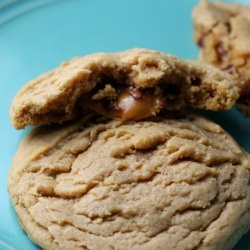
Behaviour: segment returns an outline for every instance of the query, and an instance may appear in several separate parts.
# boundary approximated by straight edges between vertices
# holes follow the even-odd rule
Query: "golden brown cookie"
[[[217,125],[199,116],[189,115],[180,119],[165,119],[157,118],[145,121],[122,123],[118,121],[97,121],[93,124],[85,119],[68,125],[36,128],[23,140],[15,157],[9,178],[9,190],[10,196],[19,217],[20,224],[32,240],[44,249],[60,250],[139,249],[186,250],[190,249],[209,250],[230,250],[250,226],[250,196],[249,173],[245,168],[249,163],[246,155],[232,139]]]
[[[108,117],[123,120],[137,120],[156,115],[161,109],[172,110],[178,110],[186,106],[216,110],[230,109],[238,97],[237,90],[230,76],[210,66],[197,62],[186,61],[155,51],[143,49],[132,49],[118,53],[102,53],[76,58],[69,62],[64,63],[58,68],[41,76],[25,85],[15,98],[11,110],[11,116],[14,126],[19,129],[23,128],[28,125],[48,124],[72,119],[81,113],[96,112]]]
[[[233,75],[239,88],[240,93],[240,97],[237,103],[237,107],[243,113],[250,116],[250,48],[249,44],[250,38],[250,6],[245,6],[237,4],[221,3],[215,3],[204,0],[194,9],[193,14],[195,29],[195,39],[197,43],[201,48],[201,52],[200,53],[201,59],[208,63],[212,64],[220,69]]]

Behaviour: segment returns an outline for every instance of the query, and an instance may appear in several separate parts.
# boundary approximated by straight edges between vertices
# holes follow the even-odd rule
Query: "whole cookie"
[[[95,112],[107,117],[123,120],[138,120],[156,115],[162,110],[178,110],[188,107],[203,108],[213,110],[221,110],[230,109],[238,97],[238,92],[230,75],[208,65],[197,62],[187,61],[156,51],[144,49],[133,49],[117,53],[100,53],[76,58],[68,62],[63,63],[60,67],[33,80],[23,87],[14,99],[11,109],[12,124],[19,129],[23,128],[28,125],[35,125],[53,123],[59,123],[67,120],[71,120],[83,113]]]
[[[32,240],[44,249],[58,249],[65,250],[80,249],[84,250],[115,249],[144,249],[185,250],[189,249],[210,250],[222,250],[231,249],[250,226],[250,201],[249,172],[244,168],[250,165],[247,157],[233,140],[217,125],[199,116],[190,115],[180,119],[157,119],[123,124],[118,121],[97,121],[95,125],[86,119],[68,125],[53,127],[41,127],[33,130],[22,142],[15,157],[9,178],[9,192],[21,225]]]
[[[239,110],[250,117],[250,48],[249,44],[250,36],[250,6],[245,6],[233,3],[222,3],[218,2],[216,3],[205,0],[202,0],[199,5],[194,8],[193,16],[195,27],[195,39],[197,43],[201,48],[201,53],[200,53],[202,60],[215,66],[233,75],[239,89],[240,97],[236,104]]]

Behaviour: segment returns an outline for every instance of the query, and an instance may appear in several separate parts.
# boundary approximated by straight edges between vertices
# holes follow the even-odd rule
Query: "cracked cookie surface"
[[[178,119],[169,119],[157,118],[145,121],[122,123],[118,121],[99,121],[93,124],[86,119],[66,125],[36,128],[28,134],[21,144],[15,157],[9,178],[9,194],[19,217],[20,223],[31,239],[44,249],[78,250],[119,249],[143,249],[186,250],[190,249],[209,250],[230,250],[248,229],[250,220],[249,212],[250,204],[249,173],[244,167],[250,164],[247,157],[233,140],[217,125],[199,116],[189,115]]]
[[[213,110],[221,110],[230,109],[238,97],[238,92],[230,75],[222,72],[211,66],[197,62],[187,61],[156,51],[144,49],[133,49],[118,53],[100,53],[77,58],[63,64],[58,68],[35,79],[24,86],[14,99],[11,109],[12,124],[19,129],[23,128],[28,125],[35,125],[61,122],[73,119],[83,113],[96,112],[106,117],[124,120],[138,120],[158,114],[162,110],[178,110],[187,107],[203,108]]]
[[[193,15],[195,30],[195,39],[197,43],[201,48],[200,56],[202,60],[215,66],[233,75],[239,88],[240,97],[236,104],[239,110],[250,117],[250,49],[249,45],[250,35],[250,6],[245,6],[237,4],[221,3],[215,3],[203,0],[194,10]]]

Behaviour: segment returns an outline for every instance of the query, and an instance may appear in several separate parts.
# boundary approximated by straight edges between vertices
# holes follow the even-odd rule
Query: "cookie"
[[[250,117],[250,49],[249,45],[250,35],[250,6],[245,6],[237,4],[221,3],[217,3],[206,1],[201,1],[199,5],[194,9],[193,14],[195,29],[195,39],[197,43],[201,48],[200,55],[202,60],[215,66],[226,72],[232,74],[236,82],[240,92],[240,97],[237,103],[238,109]]]
[[[250,191],[249,172],[244,168],[249,166],[249,160],[232,138],[217,125],[203,118],[188,114],[186,117],[177,119],[165,119],[157,117],[150,120],[123,123],[119,121],[101,121],[91,122],[86,118],[68,124],[35,128],[22,142],[14,159],[9,178],[9,190],[10,196],[19,217],[20,224],[34,242],[45,249],[62,250],[75,249],[73,250],[140,249],[186,250],[191,249],[222,250],[231,249],[248,229],[250,224]]]
[[[13,125],[19,129],[23,128],[28,125],[35,125],[61,122],[73,119],[81,114],[86,114],[96,112],[112,119],[129,120],[139,120],[147,117],[154,116],[162,110],[178,110],[186,106],[216,110],[230,109],[238,97],[238,92],[229,74],[220,71],[210,66],[197,62],[186,61],[155,51],[143,49],[133,49],[118,53],[100,53],[76,58],[69,62],[65,62],[58,68],[41,76],[25,85],[15,98],[11,108],[11,116]]]

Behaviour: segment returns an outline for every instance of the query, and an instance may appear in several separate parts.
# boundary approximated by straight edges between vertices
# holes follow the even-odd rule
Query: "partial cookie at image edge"
[[[250,76],[249,72],[250,68],[250,50],[248,45],[250,37],[250,6],[233,3],[228,3],[214,2],[203,0],[193,10],[193,18],[195,31],[194,36],[195,41],[201,49],[200,52],[200,56],[203,61],[211,64],[219,68],[223,71],[232,74],[239,91],[240,96],[236,103],[236,107],[246,116],[250,116]]]

